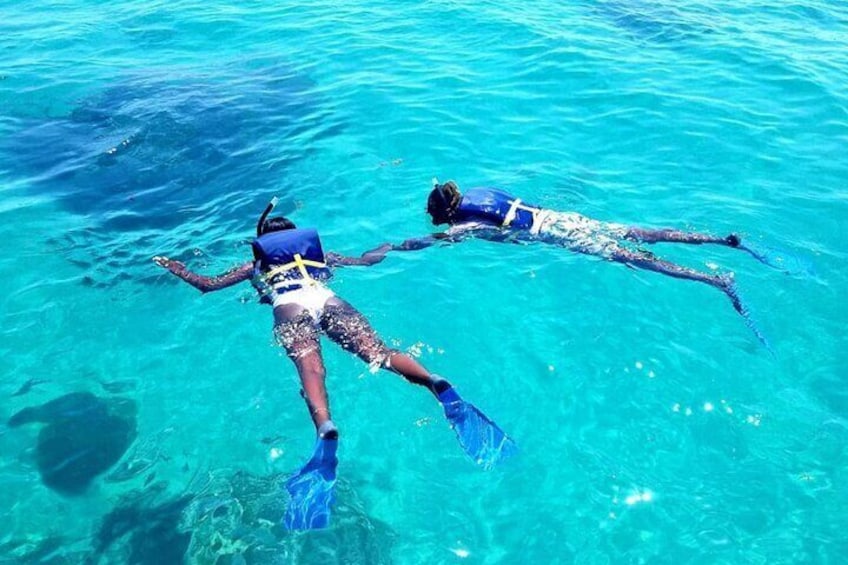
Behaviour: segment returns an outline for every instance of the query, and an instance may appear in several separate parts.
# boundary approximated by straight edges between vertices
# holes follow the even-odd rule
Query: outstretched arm
[[[251,279],[253,272],[253,264],[249,262],[220,275],[212,277],[203,276],[188,270],[184,264],[179,261],[175,261],[163,256],[157,256],[152,259],[156,264],[168,270],[181,279],[204,293],[219,290],[239,283]]]
[[[437,233],[422,237],[408,239],[397,245],[391,245],[390,249],[394,251],[414,251],[426,248],[440,242],[456,241],[457,239],[450,236],[446,233]]]
[[[371,250],[365,252],[359,257],[351,257],[332,252],[326,253],[325,258],[327,266],[332,267],[355,266],[371,266],[380,262],[385,258],[385,254],[392,248],[391,244],[385,243]]]
[[[501,230],[491,229],[487,226],[469,225],[467,226],[456,226],[460,229],[453,228],[447,232],[436,233],[421,237],[408,239],[398,244],[384,243],[373,249],[365,252],[358,258],[344,256],[333,252],[327,253],[327,262],[329,266],[351,266],[355,265],[370,266],[378,263],[384,260],[386,255],[390,251],[417,251],[431,246],[437,243],[449,243],[458,242],[473,234],[488,239],[496,239],[496,234]],[[492,231],[494,235],[487,235],[486,231]]]
[[[399,244],[384,243],[373,249],[365,252],[359,257],[351,257],[332,252],[326,253],[326,259],[328,266],[334,267],[349,266],[371,266],[381,262],[385,259],[386,254],[390,251],[408,251],[424,249],[440,241],[453,241],[458,238],[452,238],[446,234],[439,233],[428,236],[417,238],[408,239]]]
[[[436,233],[421,237],[408,239],[397,245],[391,245],[390,249],[394,251],[414,251],[426,248],[439,243],[456,243],[470,237],[478,237],[482,239],[490,239],[495,240],[502,231],[486,224],[470,223],[452,226],[448,231]]]

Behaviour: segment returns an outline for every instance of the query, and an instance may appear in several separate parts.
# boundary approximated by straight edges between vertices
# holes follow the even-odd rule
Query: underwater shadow
[[[45,424],[39,432],[35,452],[35,460],[43,483],[48,487],[64,495],[74,496],[83,494],[95,478],[115,464],[123,455],[136,437],[136,419],[137,407],[134,401],[122,398],[99,398],[88,392],[75,392],[57,398],[39,406],[25,408],[14,414],[8,421],[8,425],[13,428],[35,423]]]
[[[85,565],[92,565],[103,562],[110,563],[126,563],[137,565],[182,564],[192,535],[182,527],[183,513],[190,500],[191,496],[165,497],[167,483],[160,481],[140,490],[134,490],[120,497],[114,509],[104,516],[95,534],[93,550],[85,560]]]
[[[87,225],[67,234],[58,234],[47,243],[84,267],[97,269],[105,259],[111,268],[126,267],[165,249],[192,248],[231,233],[247,233],[245,220],[263,208],[272,192],[282,192],[281,212],[294,210],[294,200],[279,187],[291,181],[285,172],[297,162],[313,154],[319,141],[339,135],[347,125],[333,104],[308,77],[281,63],[236,62],[201,71],[183,68],[146,69],[117,79],[101,92],[79,101],[69,115],[39,119],[21,118],[14,121],[20,126],[0,141],[0,158],[9,164],[12,178],[22,179],[37,194],[57,201],[64,209],[84,217]],[[186,228],[191,224],[207,226],[205,230]]]
[[[341,479],[336,485],[336,500],[329,529],[298,532],[287,531],[282,524],[288,500],[284,485],[288,475],[255,476],[241,471],[230,474],[210,475],[187,509],[185,522],[193,528],[193,535],[189,555],[192,561],[219,564],[269,565],[279,563],[325,564],[358,563],[380,564],[392,562],[391,552],[396,536],[389,526],[368,516],[363,505],[350,485]]]
[[[593,6],[595,12],[634,38],[662,43],[674,43],[713,33],[715,31],[706,25],[689,21],[673,9],[642,0],[615,0],[599,2]]]
[[[353,490],[343,482],[337,485],[339,502],[334,509],[332,524],[328,529],[294,533],[283,529],[282,520],[288,502],[284,488],[286,475],[255,476],[245,472],[216,471],[194,481],[185,494],[177,495],[168,492],[166,481],[157,481],[142,489],[131,491],[120,498],[113,509],[104,516],[96,530],[90,552],[84,561],[88,565],[103,563],[130,563],[134,565],[157,565],[161,563],[203,563],[219,565],[270,565],[282,563],[317,564],[365,563],[377,565],[392,562],[391,551],[396,535],[388,526],[368,517]]]

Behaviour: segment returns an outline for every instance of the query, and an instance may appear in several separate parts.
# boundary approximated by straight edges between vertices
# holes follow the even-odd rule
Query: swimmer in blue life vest
[[[660,259],[644,249],[628,247],[627,242],[636,244],[666,242],[693,244],[713,244],[745,250],[762,262],[766,262],[762,256],[743,245],[739,236],[734,234],[723,237],[666,229],[649,229],[599,221],[573,212],[560,212],[530,205],[500,189],[484,187],[472,188],[462,194],[453,180],[440,185],[434,178],[434,186],[428,198],[427,209],[434,225],[449,224],[445,232],[425,237],[411,239],[390,247],[386,244],[368,253],[376,259],[390,250],[419,250],[441,241],[456,242],[472,237],[496,241],[518,242],[525,241],[540,241],[564,247],[577,252],[597,256],[636,268],[658,272],[672,277],[705,283],[720,290],[729,297],[735,310],[742,315],[759,340],[769,347],[763,336],[754,325],[741,301],[730,274],[710,274],[701,272]]]
[[[159,265],[204,293],[219,290],[249,280],[260,295],[260,302],[273,306],[275,336],[295,365],[302,384],[301,394],[304,398],[318,435],[313,455],[303,468],[285,483],[291,499],[284,517],[284,525],[290,529],[322,528],[328,525],[336,476],[338,432],[332,420],[325,385],[325,371],[319,338],[322,332],[343,348],[370,364],[389,370],[430,391],[442,405],[450,425],[456,432],[460,445],[475,462],[487,469],[514,452],[515,444],[500,428],[473,405],[463,400],[447,380],[431,373],[412,357],[386,346],[363,315],[325,286],[333,267],[360,265],[367,266],[379,262],[386,247],[355,258],[323,252],[317,230],[300,228],[284,217],[267,218],[276,203],[274,198],[258,220],[256,237],[252,243],[254,260],[219,276],[207,277],[189,271],[183,263],[159,256],[152,259]]]

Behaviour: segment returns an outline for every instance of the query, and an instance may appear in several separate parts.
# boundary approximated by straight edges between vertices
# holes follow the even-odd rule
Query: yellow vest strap
[[[276,276],[296,268],[303,279],[310,280],[312,279],[306,268],[308,266],[319,268],[325,268],[327,263],[305,259],[304,260],[300,254],[295,254],[292,261],[283,265],[276,267],[265,274],[265,279],[270,279]]]

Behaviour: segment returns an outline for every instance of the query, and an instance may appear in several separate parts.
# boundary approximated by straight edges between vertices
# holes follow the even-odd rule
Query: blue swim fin
[[[760,262],[785,274],[793,276],[799,276],[811,278],[815,277],[815,269],[810,261],[787,251],[777,249],[761,244],[752,244],[746,241],[744,245],[740,243],[737,247],[742,250],[747,252]]]
[[[334,488],[336,477],[338,437],[334,427],[331,433],[325,433],[317,440],[313,455],[300,471],[286,481],[285,487],[291,497],[283,521],[287,530],[301,530],[325,528],[329,525],[331,505],[335,503]]]
[[[464,401],[447,381],[441,380],[436,382],[437,398],[442,405],[451,427],[456,432],[459,443],[466,453],[479,465],[487,470],[492,468],[499,462],[511,456],[517,452],[517,446],[496,424],[472,404]]]
[[[773,357],[775,353],[766,337],[760,330],[754,321],[747,306],[743,302],[736,285],[732,278],[724,280],[730,281],[722,289],[730,299],[734,308],[743,318],[745,325],[753,332],[755,336]]]

